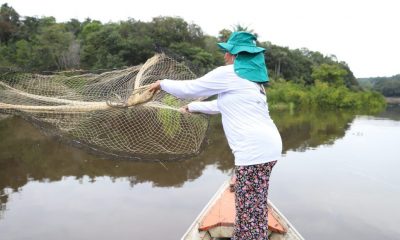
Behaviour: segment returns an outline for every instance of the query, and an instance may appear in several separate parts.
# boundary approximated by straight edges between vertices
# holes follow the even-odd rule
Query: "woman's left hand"
[[[184,113],[190,113],[188,106],[186,106],[188,105],[184,106],[180,108],[179,107],[179,112]]]

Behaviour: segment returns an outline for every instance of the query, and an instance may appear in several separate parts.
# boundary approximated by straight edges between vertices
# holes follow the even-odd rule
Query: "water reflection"
[[[387,107],[386,111],[383,112],[378,115],[380,117],[397,121],[400,121],[400,104],[389,104]]]
[[[276,204],[302,233],[306,239],[318,239],[331,240],[339,238],[350,239],[399,239],[400,233],[398,226],[400,219],[399,214],[394,214],[398,209],[398,203],[400,199],[400,176],[398,172],[400,165],[399,157],[398,138],[400,134],[400,121],[396,121],[369,116],[357,116],[346,133],[345,137],[338,140],[331,146],[321,146],[310,151],[302,152],[288,151],[286,155],[279,163],[279,167],[274,170],[273,182],[270,196]]]
[[[284,152],[290,150],[303,151],[307,149],[316,147],[323,144],[333,144],[334,141],[344,136],[346,131],[355,117],[355,114],[351,112],[339,111],[323,111],[303,112],[305,111],[291,112],[288,111],[284,112],[274,112],[271,114],[280,132],[283,139],[283,148]]]
[[[73,147],[44,135],[29,123],[18,117],[7,117],[3,115],[0,121],[0,201],[1,205],[0,212],[5,209],[9,194],[16,191],[31,181],[60,181],[63,177],[70,176],[80,179],[86,176],[94,182],[96,177],[107,176],[113,179],[124,178],[133,186],[139,183],[148,182],[157,187],[180,187],[186,182],[194,180],[200,177],[207,166],[214,166],[225,173],[233,169],[233,158],[224,136],[219,117],[214,117],[211,121],[211,126],[207,145],[204,151],[197,157],[173,162],[134,162],[130,160],[114,160],[100,158],[83,150]],[[284,152],[290,150],[303,151],[309,148],[314,148],[320,145],[332,144],[336,140],[342,138],[355,117],[354,113],[346,112],[273,112],[272,116],[282,135],[284,146]]]
[[[78,178],[85,176],[92,178],[99,176],[110,176],[111,178],[128,177],[132,185],[139,183],[150,181],[156,186],[178,186],[189,180],[195,179],[200,176],[205,166],[212,164],[217,166],[220,170],[229,170],[232,166],[232,158],[229,153],[228,148],[221,130],[217,128],[211,132],[210,145],[202,154],[195,158],[174,162],[133,162],[129,160],[112,160],[99,158],[84,151],[54,140],[43,135],[35,128],[20,118],[10,118],[0,122],[0,170],[0,188],[9,187],[16,190],[30,180],[37,180],[58,181],[64,176],[74,176]],[[219,144],[211,144],[215,142]]]
[[[73,176],[78,179],[87,176],[94,181],[95,177],[102,176],[108,176],[112,179],[125,178],[132,186],[139,183],[150,182],[155,186],[162,187],[178,187],[188,181],[193,180],[201,176],[204,169],[209,165],[214,165],[222,171],[229,171],[233,166],[233,159],[230,152],[219,124],[215,120],[208,142],[209,147],[198,156],[190,159],[173,162],[134,162],[127,160],[103,159],[76,148],[57,141],[44,135],[29,123],[17,117],[12,117],[0,121],[0,199],[3,210],[10,192],[16,191],[31,181],[60,181],[65,176]]]

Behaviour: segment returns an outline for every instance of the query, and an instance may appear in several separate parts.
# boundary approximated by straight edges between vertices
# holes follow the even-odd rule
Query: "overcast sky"
[[[198,24],[206,34],[217,36],[219,31],[224,28],[232,29],[235,24],[246,26],[258,33],[260,41],[268,41],[281,46],[286,46],[292,49],[305,47],[314,51],[319,51],[325,55],[335,54],[339,61],[347,62],[356,77],[392,76],[400,73],[400,0],[253,0],[230,0],[201,0],[195,1],[185,0],[115,0],[111,1],[89,0],[0,0],[0,4],[7,3],[11,6],[22,16],[54,16],[58,22],[63,22],[73,18],[83,20],[88,17],[105,23],[111,21],[115,22],[132,18],[139,20],[148,21],[157,16],[180,16],[188,22]]]

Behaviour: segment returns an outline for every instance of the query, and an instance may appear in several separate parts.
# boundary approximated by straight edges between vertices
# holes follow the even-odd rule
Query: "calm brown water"
[[[173,240],[179,239],[216,190],[229,176],[233,167],[233,159],[224,137],[218,119],[214,117],[207,149],[197,157],[176,162],[156,163],[113,160],[100,158],[46,136],[24,120],[14,117],[4,119],[0,116],[0,240],[23,239],[43,240],[52,239],[154,239]],[[351,113],[337,112],[301,113],[274,113],[273,117],[277,124],[284,140],[285,155],[274,168],[270,188],[270,198],[307,239],[400,239],[400,206],[400,176],[397,172],[400,167],[400,150],[398,142],[400,135],[400,107],[392,106],[378,116],[357,116]]]

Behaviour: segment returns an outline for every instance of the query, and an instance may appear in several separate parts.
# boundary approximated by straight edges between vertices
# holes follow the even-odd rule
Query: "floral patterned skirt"
[[[236,181],[234,186],[235,192],[235,197],[236,215],[233,240],[268,240],[268,215],[267,200],[270,175],[273,167],[276,163],[276,160],[268,163],[246,166],[236,166],[235,171]]]

